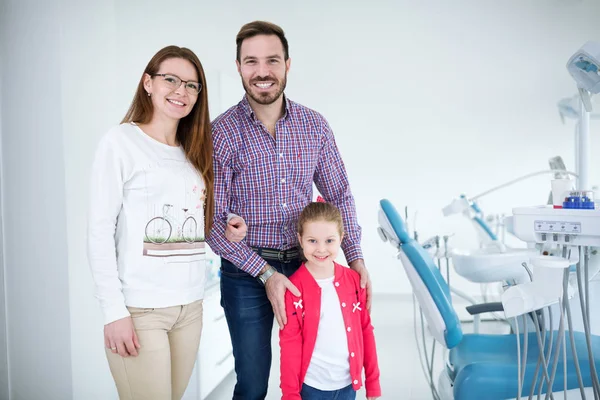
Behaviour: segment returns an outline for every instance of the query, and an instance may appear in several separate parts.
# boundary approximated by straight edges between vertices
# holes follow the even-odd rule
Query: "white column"
[[[590,113],[586,111],[582,102],[580,100],[580,118],[578,126],[579,130],[577,144],[578,142],[578,149],[576,153],[578,157],[577,172],[579,176],[577,181],[578,183],[577,188],[580,190],[590,189],[589,184],[590,149]]]
[[[126,80],[125,100],[119,94],[119,87],[127,68],[119,69],[117,65],[120,61],[117,56],[119,47],[136,48],[137,43],[116,43],[117,31],[114,0],[90,2],[75,0],[61,0],[62,31],[60,60],[61,64],[61,95],[63,135],[61,144],[63,148],[68,256],[68,265],[72,378],[73,400],[106,399],[117,399],[116,387],[110,374],[104,351],[103,320],[98,303],[94,296],[94,286],[88,263],[86,249],[87,215],[89,199],[89,179],[92,159],[98,139],[111,127],[118,124],[123,117],[137,83],[132,79]],[[141,76],[144,65],[139,65],[134,74]]]
[[[58,0],[35,1],[31,0],[6,0],[0,13],[0,40],[2,59],[1,79],[2,151],[2,196],[4,212],[4,250],[8,354],[11,399],[72,399],[71,358],[71,333],[69,315],[69,294],[65,194],[64,155],[62,133],[61,74],[60,56],[61,18]]]
[[[6,313],[5,272],[5,267],[3,257],[4,252],[3,247],[4,238],[3,237],[3,212],[2,208],[3,203],[2,198],[3,189],[2,166],[2,103],[1,92],[2,80],[2,64],[0,59],[0,399],[8,399],[9,393],[8,351],[7,336]],[[0,15],[2,11],[0,8]],[[0,17],[0,24],[2,20]],[[1,50],[1,42],[0,47]]]

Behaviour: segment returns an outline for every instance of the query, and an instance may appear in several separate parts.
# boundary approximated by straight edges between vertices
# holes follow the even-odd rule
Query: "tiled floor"
[[[373,323],[375,330],[381,374],[382,399],[402,399],[423,400],[432,398],[422,370],[416,345],[413,321],[413,307],[412,298],[407,296],[376,296],[372,312]],[[281,398],[279,387],[279,351],[277,333],[273,333],[273,363],[269,385],[269,392],[266,400],[275,400]],[[231,399],[235,382],[235,378],[232,373],[206,400],[222,400]],[[504,333],[509,330],[505,324],[493,323],[482,323],[481,333]],[[443,355],[438,344],[436,348],[436,358],[434,372],[434,377],[436,381],[443,364]],[[461,304],[454,304],[461,318],[468,319],[468,314],[462,310]],[[462,325],[465,332],[471,332],[472,324],[466,323]],[[365,399],[364,391],[360,390],[356,399]]]

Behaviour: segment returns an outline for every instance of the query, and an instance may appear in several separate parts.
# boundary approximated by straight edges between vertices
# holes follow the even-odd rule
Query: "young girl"
[[[100,140],[92,167],[89,218],[88,253],[98,298],[104,315],[104,338],[108,362],[121,399],[180,399],[184,393],[191,375],[198,351],[202,325],[202,302],[206,277],[204,240],[213,220],[213,169],[211,133],[204,72],[201,63],[191,50],[170,45],[161,50],[150,60],[141,77],[131,106],[121,124],[113,128]]]
[[[330,203],[316,202],[308,205],[301,213],[298,223],[298,236],[306,261],[290,279],[302,293],[300,298],[287,291],[285,305],[288,322],[280,333],[281,361],[281,387],[284,400],[295,400],[327,399],[348,400],[356,398],[356,392],[362,385],[362,372],[364,366],[367,400],[375,399],[381,396],[375,341],[369,313],[366,309],[366,291],[360,287],[360,276],[354,271],[335,263],[343,236],[343,227],[341,215],[338,209]]]

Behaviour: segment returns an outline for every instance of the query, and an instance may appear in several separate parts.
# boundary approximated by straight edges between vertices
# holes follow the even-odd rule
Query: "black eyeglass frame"
[[[179,85],[176,85],[175,88],[181,87],[181,83],[184,83],[185,85],[186,90],[189,92],[187,84],[191,82],[198,85],[198,92],[194,91],[194,92],[189,94],[199,94],[202,90],[203,87],[201,82],[193,81],[185,81],[173,74],[164,73],[160,74],[156,73],[157,74],[151,74],[151,77],[155,77],[159,76],[164,78],[168,76],[173,77],[179,80],[180,81]]]

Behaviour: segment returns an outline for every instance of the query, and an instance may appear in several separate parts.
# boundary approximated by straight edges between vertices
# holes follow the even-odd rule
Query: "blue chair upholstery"
[[[517,335],[482,335],[466,334],[460,344],[449,352],[449,361],[453,368],[454,393],[455,399],[497,399],[516,398],[518,388],[517,339]],[[539,354],[536,333],[528,333],[528,350],[523,389],[523,393],[528,392],[532,384]],[[585,335],[581,332],[574,332],[574,336],[578,359],[582,374],[584,386],[592,387],[589,359],[585,339]],[[567,389],[575,389],[579,387],[570,344],[567,344]],[[557,368],[556,377],[553,386],[553,392],[562,392],[564,384],[564,367],[561,353]],[[600,336],[592,336],[596,368],[600,367]],[[546,385],[544,381],[542,392],[546,393]],[[554,346],[558,331],[554,331]],[[549,366],[553,363],[554,357],[550,357]],[[523,344],[523,335],[520,335],[521,347]],[[549,344],[549,332],[545,342]],[[536,382],[540,383],[540,374]],[[535,388],[536,394],[538,389],[537,384]]]
[[[452,305],[450,291],[448,286],[439,272],[432,258],[417,242],[410,238],[403,221],[391,202],[384,199],[379,203],[396,238],[400,248],[421,279],[445,325],[443,345],[449,349],[449,359],[450,367],[447,372],[453,383],[454,398],[458,400],[490,400],[516,398],[518,389],[517,335],[500,335],[463,334],[458,317]],[[528,350],[523,389],[523,393],[529,393],[539,354],[536,333],[528,333]],[[590,365],[584,333],[574,332],[577,353],[585,387],[591,387]],[[570,343],[567,347],[567,379],[568,389],[579,388]],[[563,360],[560,358],[552,391],[559,392],[563,391],[564,380],[563,373]],[[600,369],[600,336],[592,336],[596,369]],[[440,323],[430,314],[424,313],[429,324]],[[518,337],[523,344],[523,334]],[[421,290],[413,285],[413,290]],[[548,363],[554,362],[552,357]],[[541,382],[538,374],[537,382]],[[553,335],[557,338],[556,330]]]

